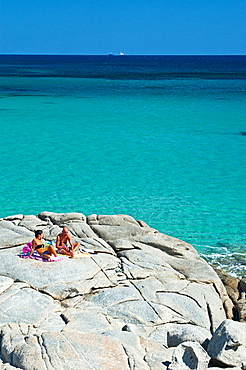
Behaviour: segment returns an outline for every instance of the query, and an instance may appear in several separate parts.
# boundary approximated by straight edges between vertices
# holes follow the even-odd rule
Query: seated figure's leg
[[[50,255],[47,249],[45,248],[39,248],[36,250],[41,257],[45,259],[49,259],[50,257]]]
[[[73,250],[69,247],[62,247],[58,249],[58,253],[73,257],[74,255],[74,254]]]
[[[51,256],[49,253],[45,252],[41,254],[41,257],[44,259],[49,259]]]
[[[79,248],[80,244],[81,243],[78,242],[74,243],[72,247],[72,251],[74,252]]]
[[[49,254],[51,255],[54,254],[52,255],[57,256],[57,254],[55,248],[53,246],[49,246],[48,249]]]
[[[58,248],[58,252],[59,254],[70,255],[70,253],[67,249],[62,247],[63,248]]]

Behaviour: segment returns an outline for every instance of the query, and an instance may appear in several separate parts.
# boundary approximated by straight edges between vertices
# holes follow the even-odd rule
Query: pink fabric
[[[50,255],[52,256],[47,260],[45,261],[52,262],[57,262],[65,259],[65,257],[59,256]]]
[[[32,243],[33,242],[30,242],[28,243],[23,247],[22,252],[23,253],[25,254],[31,251]]]
[[[31,257],[29,255],[31,250],[32,244],[32,242],[29,242],[24,246],[22,250],[22,254],[18,255],[22,258],[27,258],[34,259],[45,262],[57,262],[62,260],[66,258],[61,256],[57,256],[51,255],[52,256],[48,259],[43,259],[38,252],[34,251]]]

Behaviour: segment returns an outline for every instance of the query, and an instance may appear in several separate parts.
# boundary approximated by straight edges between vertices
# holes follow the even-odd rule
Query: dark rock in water
[[[221,270],[217,269],[215,269],[215,270],[222,281],[226,289],[227,293],[232,301],[234,305],[234,319],[239,321],[242,322],[246,322],[246,301],[245,297],[246,289],[246,276],[243,276],[241,280],[239,278],[233,277],[229,275],[225,272]]]
[[[240,299],[238,300],[237,307],[239,315],[239,321],[242,322],[246,322],[246,297],[245,292],[241,292],[240,295]]]
[[[234,256],[233,256],[236,261],[240,263],[240,265],[246,265],[246,260],[245,256],[244,256],[240,254],[234,253]]]
[[[239,287],[241,292],[246,292],[246,276],[243,276],[240,282]]]
[[[218,248],[223,249],[232,252],[234,254],[239,254],[245,251],[245,245],[233,244],[225,242],[217,242],[216,245],[216,247],[220,247]],[[227,260],[230,256],[226,256]],[[223,258],[224,258],[224,256],[220,256]]]
[[[246,136],[246,131],[242,131],[240,134],[240,135],[245,136]]]
[[[236,305],[239,298],[239,292],[238,288],[240,280],[239,278],[233,277],[226,273],[225,271],[215,268],[215,270],[218,275],[222,281],[227,291],[227,293],[231,299],[234,304],[235,305]]]
[[[216,246],[224,248],[229,248],[231,245],[227,243],[223,242],[218,242],[217,241]]]

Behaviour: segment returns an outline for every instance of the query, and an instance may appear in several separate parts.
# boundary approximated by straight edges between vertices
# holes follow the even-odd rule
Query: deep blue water
[[[1,122],[0,151],[1,180],[0,217],[18,213],[36,214],[44,210],[59,212],[79,211],[88,215],[92,213],[105,214],[125,213],[145,221],[162,232],[182,239],[193,244],[201,254],[229,271],[241,274],[246,273],[245,245],[245,204],[246,136],[242,133],[246,132],[246,56],[16,56],[1,55],[0,60],[0,118]]]

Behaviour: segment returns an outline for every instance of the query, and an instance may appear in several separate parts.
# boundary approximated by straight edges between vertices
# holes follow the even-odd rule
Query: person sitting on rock
[[[56,246],[58,253],[73,257],[74,257],[74,253],[78,248],[80,244],[79,242],[73,244],[71,235],[70,235],[67,227],[63,227],[62,232],[57,236],[56,241]]]
[[[48,259],[50,258],[52,254],[56,256],[57,256],[57,254],[54,247],[51,245],[50,245],[47,247],[45,247],[43,241],[42,242],[43,235],[43,231],[41,230],[36,230],[35,233],[35,237],[32,242],[32,246],[31,251],[29,256],[31,257],[34,251],[34,250],[38,252],[40,256],[44,259]]]

